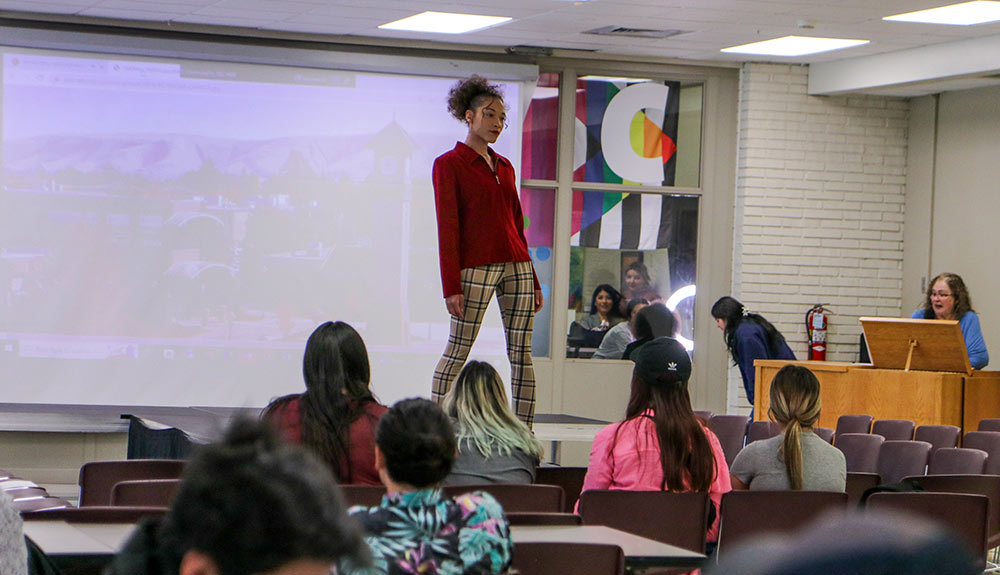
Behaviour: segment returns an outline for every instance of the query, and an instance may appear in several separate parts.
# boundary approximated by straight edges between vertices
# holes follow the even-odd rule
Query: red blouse
[[[382,485],[381,481],[375,468],[374,448],[375,444],[375,431],[379,418],[388,411],[387,407],[373,401],[365,403],[365,413],[352,423],[349,430],[350,455],[349,462],[341,462],[338,474],[341,478],[350,478],[350,484]],[[291,400],[285,405],[275,410],[270,420],[286,442],[294,444],[303,444],[303,439],[299,397]]]
[[[515,171],[509,160],[489,149],[497,169],[495,173],[480,154],[462,142],[458,142],[454,149],[436,158],[433,167],[433,180],[437,213],[440,266],[444,297],[462,293],[459,270],[495,263],[531,261],[524,232],[524,219],[517,191]],[[535,290],[540,289],[536,275],[534,279]]]

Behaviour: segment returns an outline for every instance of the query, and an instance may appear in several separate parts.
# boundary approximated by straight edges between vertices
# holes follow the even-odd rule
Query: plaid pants
[[[460,278],[465,300],[464,319],[451,316],[450,335],[446,348],[435,370],[431,397],[440,403],[463,367],[480,328],[483,316],[494,293],[499,304],[506,335],[508,357],[511,367],[511,385],[514,413],[530,427],[533,423],[535,390],[535,381],[531,353],[531,341],[534,312],[534,286],[531,262],[526,261],[494,264],[462,269]]]

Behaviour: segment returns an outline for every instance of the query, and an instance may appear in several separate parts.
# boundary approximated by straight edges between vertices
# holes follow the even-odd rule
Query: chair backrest
[[[933,492],[881,492],[872,494],[868,499],[866,509],[873,511],[882,510],[900,511],[922,516],[947,526],[969,545],[970,549],[984,562],[987,550],[989,515],[989,498],[983,495]]]
[[[701,418],[706,424],[710,421],[714,414],[711,410],[694,410],[695,415]]]
[[[881,436],[864,433],[849,433],[841,434],[837,433],[834,445],[844,453],[847,472],[866,473],[877,473],[878,467],[879,451],[885,439]]]
[[[365,485],[343,484],[340,487],[345,503],[349,506],[354,506],[358,505],[368,507],[380,506],[383,497],[386,493],[386,488],[381,485]]]
[[[709,428],[715,433],[719,440],[724,452],[727,464],[731,465],[735,457],[744,446],[749,418],[749,417],[741,415],[715,415],[709,422]]]
[[[882,483],[880,476],[876,473],[847,472],[846,477],[846,486],[845,490],[848,496],[847,504],[849,508],[854,508],[858,506],[864,493],[869,489],[874,487]]]
[[[848,433],[870,433],[873,417],[865,414],[853,414],[849,415],[841,415],[838,419],[836,427],[836,436]]]
[[[46,489],[39,487],[25,487],[21,488],[3,491],[15,502],[22,500],[48,497],[49,495]]]
[[[767,439],[781,434],[783,431],[779,423],[768,421],[754,421],[750,423],[747,431],[746,444],[747,446],[755,441]]]
[[[913,440],[929,442],[932,446],[931,451],[931,457],[938,448],[958,447],[958,442],[961,432],[961,428],[957,426],[945,425],[922,425],[916,428]]]
[[[1000,475],[1000,432],[986,431],[967,432],[963,440],[962,446],[966,448],[979,449],[985,451],[989,456],[986,463],[984,474]]]
[[[574,513],[557,513],[535,512],[506,512],[505,515],[510,525],[582,525],[582,517]]]
[[[12,506],[23,515],[27,515],[37,511],[60,509],[74,507],[69,501],[58,497],[46,496],[46,497],[16,500]]]
[[[134,523],[145,517],[162,517],[168,509],[160,507],[89,506],[77,508],[71,507],[66,508],[41,510],[22,514],[23,520],[53,520],[84,523]]]
[[[603,525],[700,553],[704,553],[710,503],[708,492],[625,491],[621,490],[589,490],[581,494],[579,511],[585,525]]]
[[[494,497],[506,512],[564,512],[564,494],[561,487],[552,485],[530,484],[512,484],[496,483],[494,484],[468,485],[458,485],[446,486],[442,489],[446,494],[453,497],[465,493],[476,491],[485,491]]]
[[[930,456],[927,471],[927,475],[944,474],[983,474],[988,454],[982,450],[967,448],[942,448],[933,452]]]
[[[990,501],[989,542],[988,546],[992,549],[1000,544],[1000,476],[992,475],[932,475],[906,478],[913,481],[926,491],[939,492],[977,494],[987,496]]]
[[[1000,418],[986,418],[988,419],[983,419],[978,423],[977,430],[980,431],[989,431],[1000,432]]]
[[[512,567],[521,575],[551,575],[561,573],[585,573],[589,575],[623,575],[625,570],[623,549],[613,544],[518,542],[513,557]]]
[[[887,419],[885,420],[876,420],[872,425],[870,433],[883,436],[887,440],[914,440],[915,423],[909,420],[893,419]]]
[[[877,472],[885,483],[893,483],[901,481],[904,477],[925,474],[928,461],[928,455],[931,447],[928,442],[912,441],[885,441],[880,448]]]
[[[180,479],[153,479],[149,480],[129,480],[116,483],[112,489],[111,506],[146,507],[169,507],[180,483]]]
[[[834,429],[825,427],[814,427],[813,430],[816,435],[823,439],[828,443],[832,445],[834,442],[834,437],[835,433]]]
[[[846,511],[847,494],[838,492],[798,491],[744,491],[738,490],[727,493],[723,496],[721,508],[721,520],[717,552],[721,554],[724,549],[732,548],[734,544],[744,539],[767,533],[785,533],[800,529],[827,511]]]
[[[565,499],[564,511],[571,513],[575,508],[576,503],[582,489],[587,467],[565,466],[539,466],[536,471],[535,484],[556,485],[563,488]]]
[[[114,485],[121,481],[147,479],[176,479],[181,476],[185,464],[185,460],[159,459],[134,459],[130,460],[98,461],[85,463],[81,468],[79,474],[80,496],[79,503],[81,507],[97,505],[106,506],[111,505],[111,496]]]

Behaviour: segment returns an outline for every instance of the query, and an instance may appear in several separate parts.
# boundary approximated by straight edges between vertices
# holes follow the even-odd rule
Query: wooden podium
[[[920,425],[936,424],[960,426],[964,431],[975,431],[981,418],[1000,417],[1000,372],[974,372],[969,366],[968,357],[957,321],[862,318],[873,364],[854,364],[838,362],[765,360],[755,360],[755,419],[768,420],[770,382],[781,367],[790,363],[809,367],[820,381],[822,409],[818,426],[835,428],[838,416],[848,414],[870,414],[876,419],[909,419]]]

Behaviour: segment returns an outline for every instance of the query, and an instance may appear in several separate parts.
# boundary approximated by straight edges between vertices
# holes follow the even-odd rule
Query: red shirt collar
[[[479,153],[463,142],[457,141],[454,149],[462,158],[471,164],[477,159],[481,157]],[[511,166],[510,162],[504,157],[496,153],[493,149],[488,147],[488,152],[490,156],[504,164]]]

